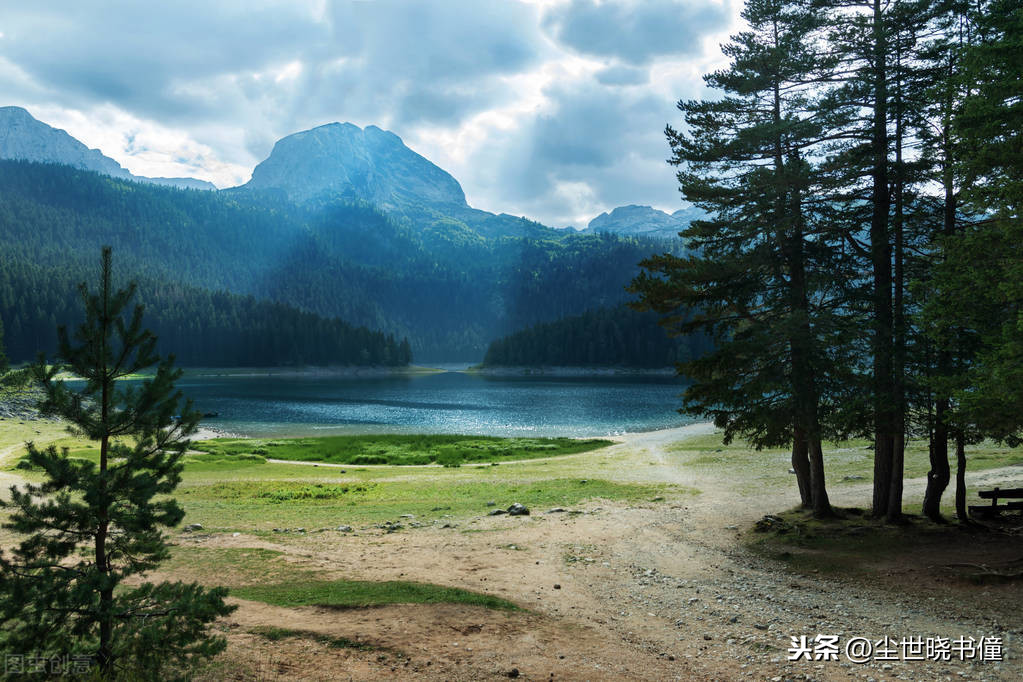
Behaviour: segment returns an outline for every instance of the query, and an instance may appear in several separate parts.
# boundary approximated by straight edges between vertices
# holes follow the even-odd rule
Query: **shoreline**
[[[676,377],[676,371],[674,367],[652,368],[644,368],[592,366],[588,367],[580,366],[473,366],[461,371],[462,373],[485,376],[539,376],[562,377],[609,377],[614,376],[631,377]]]
[[[408,376],[416,376],[443,373],[448,370],[418,365],[410,365],[403,367],[361,366],[328,366],[324,367],[314,366],[292,367],[245,367],[229,368],[207,367],[183,367],[184,377],[234,377],[238,378],[267,377],[299,378],[303,377],[322,378]]]
[[[521,435],[515,436],[502,436],[493,434],[453,433],[443,432],[384,430],[370,432],[354,431],[349,434],[343,433],[331,433],[327,434],[301,431],[280,435],[252,435],[210,426],[201,426],[189,440],[195,441],[225,438],[251,440],[297,439],[349,435],[369,436],[378,435],[399,435],[403,436],[434,435],[474,436],[504,438],[566,438],[583,440],[588,439],[602,439],[621,443],[650,438],[656,439],[674,437],[680,438],[696,435],[704,435],[715,432],[715,428],[712,422],[696,422],[677,426],[663,427],[640,431],[623,431],[600,435],[560,435],[538,436]]]

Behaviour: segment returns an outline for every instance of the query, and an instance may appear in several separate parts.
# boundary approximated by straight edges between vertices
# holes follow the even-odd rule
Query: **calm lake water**
[[[203,419],[204,425],[243,435],[272,436],[346,433],[401,432],[476,434],[515,436],[599,436],[680,426],[691,422],[676,412],[683,383],[670,377],[484,377],[455,371],[421,375],[374,377],[185,376],[177,384],[202,413],[218,413],[219,417]]]

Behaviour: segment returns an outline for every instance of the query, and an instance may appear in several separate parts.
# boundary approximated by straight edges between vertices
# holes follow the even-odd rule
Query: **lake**
[[[255,437],[344,433],[400,432],[475,434],[510,436],[604,436],[616,433],[654,430],[684,425],[693,421],[676,413],[684,383],[668,376],[609,376],[591,377],[485,376],[452,371],[438,373],[363,377],[337,376],[225,376],[194,374],[184,376],[177,384],[200,412],[219,414],[203,420],[203,425],[233,433]]]

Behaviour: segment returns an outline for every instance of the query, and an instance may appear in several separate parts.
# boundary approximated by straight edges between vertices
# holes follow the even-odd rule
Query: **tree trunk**
[[[106,473],[108,469],[109,433],[104,433],[100,440],[99,487],[97,501],[97,526],[95,538],[95,559],[101,582],[99,594],[98,617],[100,628],[97,662],[104,679],[113,679],[113,586],[110,582],[110,563],[106,548],[106,541],[109,528],[109,513],[110,503],[107,493]],[[109,248],[104,248],[102,259],[102,292],[103,312],[100,320],[102,340],[99,359],[103,364],[103,372],[101,392],[101,429],[109,430],[111,405],[113,398],[113,384],[108,371],[108,343],[113,325],[109,308],[111,297],[111,254]]]
[[[955,499],[956,515],[961,522],[965,522],[969,521],[966,502],[966,485],[965,478],[966,468],[965,439],[963,433],[956,433],[956,447],[957,465]]]
[[[811,509],[813,505],[810,471],[810,464],[808,456],[808,444],[804,435],[800,429],[794,429],[791,462],[795,473],[801,500],[801,507],[805,509]]]
[[[948,456],[948,430],[944,420],[948,409],[948,398],[939,398],[936,405],[935,422],[929,454],[930,462],[930,469],[927,475],[927,483],[923,505],[923,513],[932,520],[939,523],[945,521],[940,511],[941,498],[949,483],[951,474]]]
[[[834,515],[826,490],[824,474],[823,455],[820,437],[812,439],[809,445],[809,452],[812,494],[813,513],[816,518],[826,518]]]
[[[886,521],[894,523],[902,520],[904,455],[905,451],[905,438],[904,433],[895,433],[892,442],[892,468],[888,506],[885,517]]]
[[[904,304],[905,258],[904,250],[905,238],[904,202],[905,182],[905,170],[903,162],[903,141],[904,131],[902,105],[902,65],[901,54],[902,38],[896,35],[895,118],[895,182],[894,191],[895,207],[893,224],[894,240],[893,327],[893,367],[892,462],[886,522],[897,522],[902,520],[906,418],[906,387],[905,372],[907,352],[907,340]]]
[[[890,196],[888,178],[888,136],[887,45],[885,19],[881,0],[873,0],[873,66],[872,187],[872,211],[870,233],[873,286],[873,372],[875,445],[874,466],[873,515],[879,517],[887,515],[893,467],[894,437],[894,407],[892,321],[892,292],[891,249],[889,230]]]
[[[927,475],[927,486],[924,498],[923,511],[928,517],[937,522],[944,522],[940,509],[941,498],[949,483],[951,474],[948,456],[948,427],[945,422],[950,404],[949,397],[938,395],[936,402],[934,433],[930,450],[930,469]],[[942,130],[942,177],[944,193],[942,233],[947,236],[955,233],[955,219],[957,200],[954,184],[955,180],[952,160],[954,151],[952,145],[951,114],[953,106],[951,90],[946,96]],[[952,362],[951,355],[946,341],[938,351],[937,374],[941,377],[948,376]],[[953,72],[953,63],[950,58],[948,67],[947,82],[952,82]]]

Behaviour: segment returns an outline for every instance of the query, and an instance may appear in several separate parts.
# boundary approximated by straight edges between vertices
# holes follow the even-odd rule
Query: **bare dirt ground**
[[[956,578],[935,565],[957,561],[957,548],[935,547],[881,561],[869,582],[802,571],[747,548],[743,532],[765,514],[791,508],[797,501],[795,489],[764,489],[750,495],[739,492],[737,482],[673,464],[667,446],[708,426],[623,436],[614,448],[627,455],[616,472],[600,469],[601,478],[672,483],[703,491],[659,504],[627,505],[595,501],[571,513],[534,510],[530,517],[481,517],[446,529],[435,526],[387,534],[367,529],[354,535],[314,534],[269,540],[245,535],[200,536],[181,541],[214,547],[266,547],[286,552],[288,561],[353,579],[425,581],[486,592],[515,601],[527,611],[505,612],[458,605],[414,605],[340,610],[315,607],[283,608],[243,600],[226,624],[230,645],[210,679],[311,680],[381,679],[477,680],[514,678],[536,680],[895,680],[1023,680],[1021,583],[977,586]],[[821,633],[850,637],[1002,637],[1006,661],[1001,663],[893,661],[787,661],[791,637]],[[365,643],[365,648],[336,648],[311,635],[270,641],[252,631],[261,626],[273,626]],[[973,475],[970,485],[1023,484],[1020,466]],[[998,536],[979,546],[992,557],[1023,556],[1020,540]],[[869,484],[842,488],[832,499],[838,505],[862,505],[869,497]],[[907,481],[906,499],[920,499],[924,481]],[[977,547],[962,547],[962,559],[977,563]]]

